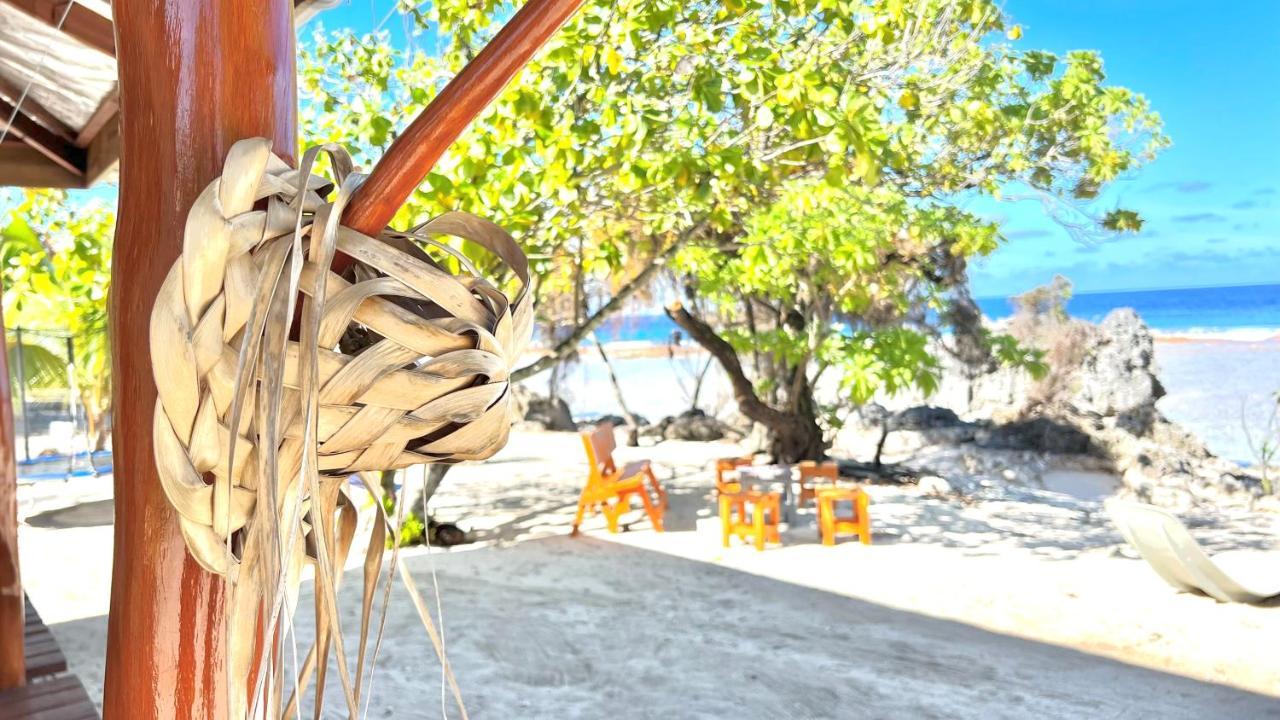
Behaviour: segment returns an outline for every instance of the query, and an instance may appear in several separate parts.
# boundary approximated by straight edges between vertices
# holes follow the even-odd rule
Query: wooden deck
[[[79,679],[69,674],[0,692],[0,720],[98,720],[99,716],[96,708]]]
[[[65,656],[58,645],[52,633],[44,623],[28,598],[25,603],[25,632],[24,637],[27,681],[31,682],[43,678],[67,671],[67,664]]]
[[[66,675],[67,661],[52,634],[27,597],[25,604],[24,648],[26,663],[27,685],[0,691],[0,720],[98,720],[99,716],[96,707],[78,678],[73,675]]]

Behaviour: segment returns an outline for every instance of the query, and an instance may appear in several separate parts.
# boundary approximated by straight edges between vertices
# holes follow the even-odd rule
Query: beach
[[[966,500],[931,497],[914,487],[871,486],[874,542],[820,546],[807,508],[783,535],[783,544],[761,552],[737,542],[723,549],[711,499],[711,461],[740,452],[734,444],[674,442],[618,450],[619,460],[649,457],[672,495],[665,533],[654,533],[638,511],[624,517],[628,531],[611,536],[599,516],[590,518],[581,537],[567,535],[586,466],[577,434],[517,432],[498,457],[453,470],[432,503],[439,520],[457,520],[477,542],[448,550],[412,549],[407,561],[424,596],[433,601],[433,568],[443,605],[446,644],[472,717],[571,718],[847,718],[1280,717],[1280,664],[1272,647],[1280,631],[1280,607],[1229,605],[1171,590],[1124,545],[1097,501],[1026,488],[994,486]],[[101,693],[112,536],[109,484],[77,479],[54,493],[47,482],[22,487],[20,544],[26,588],[94,697]],[[440,718],[439,665],[404,593],[394,593],[368,717]],[[1217,510],[1184,518],[1210,551],[1276,551],[1280,518],[1272,514]],[[349,569],[341,606],[354,612],[360,570]],[[336,684],[330,687],[326,717],[344,717]],[[302,612],[297,634],[301,642],[312,632]]]

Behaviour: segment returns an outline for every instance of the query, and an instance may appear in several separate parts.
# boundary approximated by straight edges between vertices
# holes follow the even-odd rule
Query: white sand
[[[482,539],[474,545],[432,555],[415,550],[408,562],[430,598],[430,561],[434,561],[444,601],[449,651],[473,717],[566,718],[1209,718],[1280,718],[1280,608],[1227,605],[1170,590],[1139,560],[1129,559],[1097,504],[1043,491],[992,488],[983,499],[963,505],[893,488],[872,487],[875,545],[819,546],[807,511],[779,546],[760,553],[739,544],[723,550],[710,508],[708,460],[734,451],[724,444],[671,443],[619,453],[621,457],[651,456],[672,492],[667,533],[656,534],[638,514],[630,532],[610,537],[597,517],[584,537],[565,537],[584,470],[579,440],[572,434],[517,434],[498,459],[451,472],[435,504],[440,519],[458,518]],[[23,489],[22,568],[29,592],[93,694],[101,691],[111,538],[105,504],[83,504],[69,512],[49,511],[74,497],[102,500],[102,486],[81,481],[55,494],[48,483]],[[439,668],[403,593],[393,603],[369,717],[440,717]],[[1212,551],[1277,549],[1277,517],[1264,515],[1190,518],[1195,533]]]

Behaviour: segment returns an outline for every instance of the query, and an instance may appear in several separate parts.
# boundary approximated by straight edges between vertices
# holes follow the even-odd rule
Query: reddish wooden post
[[[114,381],[115,547],[104,700],[105,720],[195,719],[210,720],[226,718],[224,683],[225,651],[222,641],[223,580],[203,571],[187,554],[174,514],[163,496],[154,467],[150,426],[156,394],[148,352],[149,317],[153,301],[170,266],[179,255],[186,214],[196,195],[218,174],[230,144],[245,137],[264,136],[273,139],[276,153],[291,159],[296,151],[295,50],[291,0],[117,0],[112,6],[116,26],[122,114],[122,150],[118,223],[114,256],[111,311]]]
[[[25,682],[24,633],[24,598],[19,573],[19,563],[17,543],[17,515],[14,417],[12,411],[6,351],[0,354],[0,689],[22,686]],[[4,326],[2,310],[0,310],[0,335]]]

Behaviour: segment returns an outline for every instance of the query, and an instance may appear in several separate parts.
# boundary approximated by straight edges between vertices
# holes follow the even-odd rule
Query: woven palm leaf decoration
[[[329,650],[334,649],[348,713],[355,717],[371,659],[365,656],[385,539],[397,526],[378,506],[366,560],[358,665],[352,679],[336,608],[336,589],[359,523],[349,478],[356,473],[375,497],[381,492],[368,473],[420,464],[485,459],[505,445],[510,421],[509,372],[530,338],[532,313],[527,259],[509,235],[493,223],[467,213],[449,212],[405,233],[388,230],[374,238],[342,226],[342,211],[361,179],[344,149],[332,145],[308,150],[296,170],[271,153],[267,139],[238,141],[229,151],[221,176],[209,184],[189,209],[181,256],[171,268],[153,307],[150,330],[151,355],[158,392],[153,433],[159,477],[192,556],[207,570],[225,577],[229,595],[230,664],[228,682],[232,717],[279,717],[291,711],[315,674],[317,704],[322,701]],[[285,680],[279,626],[295,606],[302,569],[314,567],[317,640],[295,677]],[[479,273],[466,256],[434,238],[443,235],[463,238],[495,255],[509,269],[511,290]],[[427,612],[400,563],[402,576],[447,671],[447,661]],[[332,180],[312,173],[321,151],[329,157]],[[355,261],[342,275],[329,270],[338,251]]]

